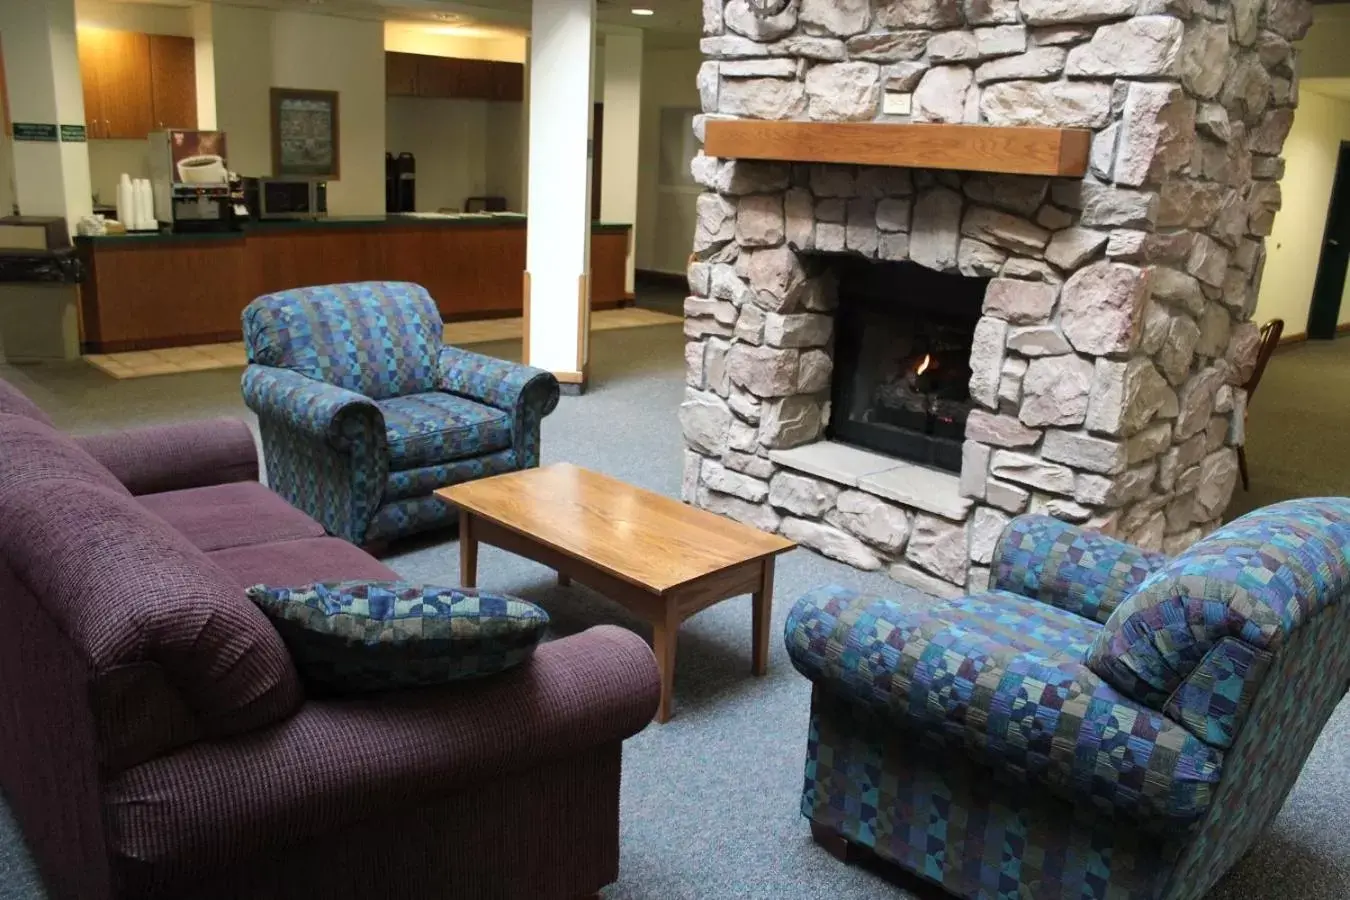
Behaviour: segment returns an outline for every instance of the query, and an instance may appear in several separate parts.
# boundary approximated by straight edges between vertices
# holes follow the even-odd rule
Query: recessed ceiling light
[[[630,10],[632,14],[638,16],[654,16],[654,10],[647,8],[634,8]]]

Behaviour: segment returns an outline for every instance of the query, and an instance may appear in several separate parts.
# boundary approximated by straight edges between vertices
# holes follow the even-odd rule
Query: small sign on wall
[[[64,124],[60,126],[60,142],[82,143],[86,143],[86,127],[83,125],[68,125]]]
[[[12,126],[14,140],[32,142],[56,142],[58,138],[58,130],[56,124],[46,123],[27,123],[15,122]]]

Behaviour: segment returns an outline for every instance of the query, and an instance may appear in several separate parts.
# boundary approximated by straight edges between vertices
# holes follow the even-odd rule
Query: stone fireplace
[[[1086,176],[1065,178],[926,168],[696,157],[693,172],[702,185],[686,306],[687,395],[680,412],[686,445],[683,493],[687,501],[799,541],[824,554],[940,595],[984,585],[997,537],[1011,516],[1033,510],[1089,525],[1146,547],[1175,552],[1217,526],[1233,492],[1249,376],[1258,337],[1252,314],[1273,217],[1280,204],[1281,151],[1296,105],[1295,41],[1312,21],[1308,0],[784,0],[757,14],[745,0],[705,0],[700,131],[718,119],[936,123],[1090,130],[1091,148]]]

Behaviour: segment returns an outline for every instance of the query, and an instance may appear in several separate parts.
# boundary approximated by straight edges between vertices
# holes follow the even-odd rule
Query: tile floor
[[[245,350],[242,341],[233,342],[107,354],[91,354],[83,357],[86,362],[108,375],[118,379],[123,379],[246,366]],[[523,319],[517,317],[451,323],[444,325],[444,341],[453,345],[464,345],[504,340],[521,339]],[[597,311],[592,316],[592,331],[602,331],[682,323],[682,317],[639,307]]]

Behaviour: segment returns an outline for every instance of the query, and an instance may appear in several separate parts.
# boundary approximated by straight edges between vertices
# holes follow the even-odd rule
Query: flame
[[[916,370],[915,375],[923,375],[930,367],[932,363],[931,355],[926,354]]]

